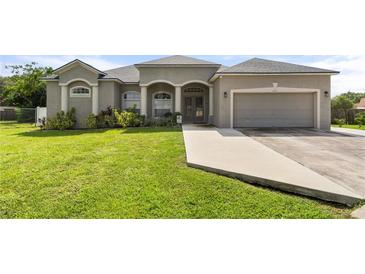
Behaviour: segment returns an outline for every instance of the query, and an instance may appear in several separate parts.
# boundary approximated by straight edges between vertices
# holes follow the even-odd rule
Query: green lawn
[[[349,216],[350,209],[251,185],[232,179],[187,167],[185,161],[185,154],[182,133],[179,129],[167,129],[163,128],[147,129],[78,130],[68,131],[41,131],[27,124],[0,123],[0,218],[7,218],[345,218]]]
[[[365,130],[365,126],[360,127],[357,125],[343,125],[342,128],[357,129],[361,130]],[[333,127],[339,127],[338,125],[332,124],[334,125],[330,125]]]

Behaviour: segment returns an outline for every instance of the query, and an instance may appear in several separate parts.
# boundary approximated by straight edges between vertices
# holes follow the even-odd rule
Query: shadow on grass
[[[153,133],[172,132],[181,132],[181,128],[175,127],[171,128],[163,127],[147,128],[149,127],[142,127],[138,128],[128,128],[124,129],[120,128],[114,128],[92,129],[85,129],[63,130],[35,130],[24,132],[17,133],[13,135],[28,137],[55,137],[76,136],[86,134],[102,133],[113,130],[119,130],[121,134],[149,134]]]
[[[38,130],[23,132],[14,134],[14,135],[26,137],[56,137],[75,136],[85,134],[102,133],[113,129],[89,129],[87,130]]]
[[[122,133],[125,134],[142,134],[146,133],[147,134],[154,133],[173,132],[180,132],[182,131],[181,127],[136,127],[134,128],[129,128],[123,129]]]

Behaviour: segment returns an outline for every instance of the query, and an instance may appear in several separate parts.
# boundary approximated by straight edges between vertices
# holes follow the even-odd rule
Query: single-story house
[[[361,110],[365,110],[365,98],[361,98],[359,103],[354,105],[354,109]]]
[[[97,114],[109,106],[120,109],[127,109],[135,105],[137,110],[148,119],[161,117],[167,112],[181,112],[185,123],[209,123],[219,127],[304,127],[328,130],[330,126],[331,75],[340,73],[335,71],[276,61],[254,58],[230,67],[186,56],[171,56],[168,57],[104,71],[98,69],[77,59],[54,70],[54,74],[43,79],[47,85],[47,117],[53,117],[58,112],[75,108],[79,127],[85,127],[87,116],[91,113]]]

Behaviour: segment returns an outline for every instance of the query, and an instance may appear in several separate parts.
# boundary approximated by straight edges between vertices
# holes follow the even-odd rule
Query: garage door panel
[[[237,127],[314,127],[314,98],[312,93],[283,93],[281,94],[234,94],[234,126]]]

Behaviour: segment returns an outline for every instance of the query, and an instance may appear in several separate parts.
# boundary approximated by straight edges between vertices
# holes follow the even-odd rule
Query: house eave
[[[340,72],[335,71],[333,72],[309,72],[307,73],[303,72],[299,73],[295,72],[275,73],[226,73],[222,72],[214,74],[209,80],[209,82],[213,82],[214,81],[218,78],[224,76],[296,76],[302,76],[306,75],[306,76],[310,75],[312,76],[317,75],[315,76],[321,75],[325,75],[330,76],[339,74]]]

